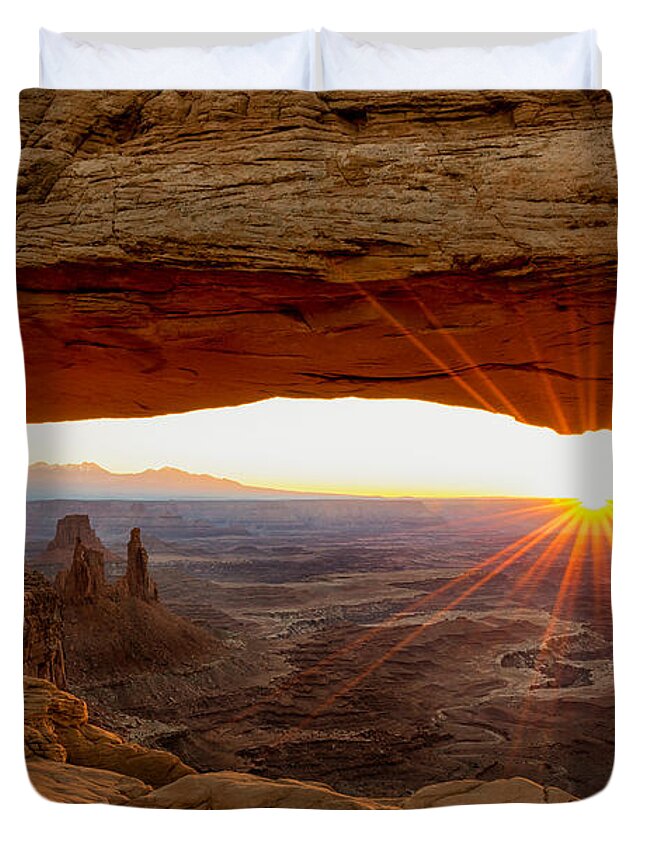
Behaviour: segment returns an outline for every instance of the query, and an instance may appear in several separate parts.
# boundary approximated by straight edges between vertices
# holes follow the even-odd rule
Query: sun
[[[613,521],[613,499],[596,494],[587,494],[581,497],[565,499],[555,499],[555,503],[561,506],[563,512],[569,515],[573,522],[577,525],[581,525],[585,535],[605,534],[609,537]]]
[[[609,498],[603,498],[595,496],[588,497],[577,499],[577,501],[581,508],[587,511],[593,512],[602,510],[609,507],[612,502]]]
[[[602,500],[598,498],[576,499],[573,503],[573,516],[578,522],[586,537],[605,536],[611,541],[611,530],[613,526],[613,501],[608,498]]]
[[[559,498],[553,499],[553,502],[569,509],[573,508],[576,513],[597,513],[609,515],[613,515],[613,500],[599,493],[595,494],[589,493],[583,496],[568,498]]]

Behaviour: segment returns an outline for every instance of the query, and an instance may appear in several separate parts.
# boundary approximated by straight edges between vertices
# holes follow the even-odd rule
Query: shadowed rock
[[[23,665],[25,675],[49,680],[62,689],[66,687],[65,658],[63,648],[63,622],[60,597],[55,589],[41,573],[26,569],[24,579]]]
[[[133,800],[131,805],[143,808],[175,808],[204,810],[250,808],[273,808],[375,810],[390,808],[367,798],[344,795],[326,785],[287,779],[271,780],[244,773],[230,772],[198,774],[191,783],[182,784],[182,780]]]
[[[30,561],[35,565],[49,571],[57,568],[66,570],[70,568],[79,540],[85,549],[100,553],[103,561],[118,562],[118,558],[105,547],[93,528],[92,528],[88,514],[69,514],[57,520],[55,537],[48,542],[46,549]],[[96,563],[97,557],[90,558]]]
[[[85,514],[70,514],[58,520],[54,539],[47,544],[47,551],[62,549],[75,548],[79,541],[85,546],[99,550],[104,547],[90,524],[89,516]]]
[[[96,602],[105,592],[104,556],[101,551],[88,548],[83,544],[79,538],[76,543],[72,559],[71,567],[67,570],[59,573],[56,579],[56,585],[60,591],[63,602],[77,604]]]
[[[542,786],[522,778],[501,779],[491,782],[469,779],[427,786],[407,798],[382,800],[346,795],[325,784],[291,779],[268,779],[249,774],[227,771],[199,774],[167,752],[128,743],[121,738],[88,722],[86,703],[40,679],[25,679],[25,745],[29,775],[33,785],[44,797],[60,802],[107,802],[149,808],[210,810],[248,808],[307,808],[357,810],[409,809],[473,803],[545,803],[568,802],[577,799],[559,788]]]
[[[105,579],[103,554],[86,546],[78,540],[68,568],[58,573],[54,586],[36,572],[26,574],[25,591],[24,655],[26,675],[45,677],[64,688],[66,682],[81,690],[86,698],[93,699],[92,688],[100,689],[110,683],[115,691],[121,691],[140,708],[149,706],[151,682],[156,679],[161,695],[174,700],[176,694],[168,688],[178,666],[181,672],[176,676],[184,692],[194,693],[189,674],[196,671],[199,680],[202,664],[212,664],[216,671],[222,652],[221,643],[209,632],[167,609],[158,599],[157,587],[148,572],[148,554],[142,543],[139,528],[134,528],[128,544],[127,571],[112,584]],[[66,651],[64,662],[62,656],[63,644]]]
[[[61,691],[48,681],[31,678],[24,678],[25,750],[27,759],[43,759],[105,770],[136,778],[153,787],[164,785],[194,771],[169,752],[146,748],[134,743],[127,743],[119,736],[91,724],[88,719],[88,711],[86,703],[72,694]]]
[[[577,799],[561,789],[553,786],[543,786],[518,776],[508,779],[501,779],[492,781],[470,780],[453,781],[426,786],[404,801],[403,808],[410,809],[434,807],[449,805],[506,803],[554,803],[571,802]]]
[[[148,602],[154,602],[158,600],[158,593],[156,585],[148,573],[148,554],[141,541],[141,533],[139,528],[132,528],[127,548],[127,566],[126,575],[116,583],[120,591],[126,592],[130,596]]]

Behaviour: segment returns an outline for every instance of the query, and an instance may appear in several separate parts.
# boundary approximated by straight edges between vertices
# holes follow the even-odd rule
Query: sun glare
[[[563,506],[563,511],[568,509],[576,523],[584,525],[587,533],[592,535],[609,530],[613,522],[613,499],[589,495],[580,498],[565,500],[556,500],[555,503]]]
[[[536,689],[541,685],[543,660],[550,654],[549,644],[563,622],[576,618],[576,607],[586,588],[591,590],[594,613],[602,618],[602,602],[606,600],[611,561],[613,501],[588,494],[581,498],[554,499],[538,506],[525,506],[511,512],[529,518],[536,514],[556,512],[549,519],[536,521],[535,527],[476,564],[416,599],[304,670],[298,672],[269,696],[274,697],[292,689],[295,684],[316,674],[340,658],[355,654],[356,649],[369,646],[375,637],[417,614],[424,614],[420,621],[382,650],[358,672],[334,685],[326,697],[295,725],[283,732],[273,745],[277,747],[291,739],[334,705],[347,693],[358,687],[392,658],[415,641],[450,612],[502,573],[514,571],[515,576],[510,593],[503,599],[504,603],[518,593],[535,595],[537,601],[545,601],[550,584],[555,584],[556,591],[538,648],[533,678],[525,696],[518,729],[512,744],[512,755],[521,747]],[[240,720],[254,713],[268,701],[266,697],[258,703],[247,707],[235,719]]]
[[[595,498],[585,498],[578,501],[579,504],[582,509],[588,512],[600,512],[604,510],[608,510],[611,502],[609,499]]]
[[[189,472],[228,478],[247,485],[296,491],[396,497],[473,496],[579,498],[587,507],[596,506],[595,496],[611,496],[611,432],[604,430],[577,435],[559,434],[550,429],[521,423],[508,416],[487,411],[407,399],[338,398],[333,400],[276,398],[240,406],[148,418],[112,419],[29,425],[30,460],[58,464],[79,464],[89,460],[114,473],[132,473],[169,466]]]

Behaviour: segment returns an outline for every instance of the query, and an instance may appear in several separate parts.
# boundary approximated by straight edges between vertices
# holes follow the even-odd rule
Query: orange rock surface
[[[616,266],[616,180],[611,131],[611,102],[607,92],[312,93],[298,92],[64,92],[28,90],[20,96],[23,142],[18,191],[18,281],[30,421],[143,416],[244,403],[276,395],[303,397],[408,397],[487,409],[566,433],[610,426],[611,342]]]
[[[137,779],[153,787],[162,786],[195,771],[170,753],[125,742],[121,737],[89,723],[86,703],[73,695],[60,690],[44,679],[24,678],[25,748],[27,759],[42,759],[110,771]]]

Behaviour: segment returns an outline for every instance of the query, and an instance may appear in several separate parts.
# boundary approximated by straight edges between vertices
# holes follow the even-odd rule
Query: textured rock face
[[[31,422],[97,417],[133,417],[244,403],[272,396],[409,397],[488,409],[565,433],[610,426],[611,342],[616,263],[616,181],[611,134],[611,102],[606,92],[295,93],[291,92],[55,92],[31,89],[21,95],[23,143],[18,194],[18,284]]]
[[[55,537],[47,546],[48,551],[68,549],[75,549],[79,541],[86,547],[99,550],[104,547],[90,524],[89,515],[77,514],[75,515],[68,515],[58,521]]]
[[[62,562],[65,568],[57,575],[56,584],[65,603],[81,604],[96,601],[107,593],[105,574],[105,557],[117,560],[104,546],[91,526],[89,516],[81,514],[72,514],[58,520],[56,534],[41,557],[41,561],[47,563]],[[141,530],[133,527],[127,547],[127,566],[125,575],[117,581],[117,589],[121,594],[150,602],[158,600],[157,588],[148,572],[148,554],[141,540]]]
[[[182,696],[188,704],[196,691],[193,681],[199,682],[202,667],[226,656],[221,643],[210,633],[167,609],[162,602],[142,600],[127,593],[124,583],[120,582],[117,590],[108,588],[106,596],[88,605],[67,605],[65,609],[65,635],[68,683],[83,690],[83,695],[109,707],[126,708],[131,712],[146,715],[152,706],[157,710]]]
[[[147,793],[129,804],[139,807],[156,808],[218,809],[277,807],[359,810],[370,809],[405,809],[430,808],[448,805],[511,803],[558,803],[575,801],[577,799],[558,788],[541,786],[529,780],[517,777],[486,782],[468,779],[426,786],[410,797],[399,800],[376,800],[364,797],[354,797],[342,794],[325,785],[293,780],[269,780],[242,773],[220,772],[188,776],[162,788]]]
[[[28,772],[31,783],[38,793],[51,801],[65,803],[107,803],[117,805],[126,805],[132,800],[143,796],[152,790],[150,786],[132,777],[108,771],[76,766],[56,761],[32,758],[28,762]]]
[[[57,520],[55,537],[47,544],[46,549],[32,560],[33,564],[47,571],[58,568],[66,570],[70,568],[78,542],[82,544],[86,550],[100,553],[103,561],[116,562],[117,558],[105,547],[91,526],[88,514],[71,514]],[[98,558],[93,556],[91,559],[96,563]]]
[[[559,788],[552,786],[543,786],[521,777],[484,782],[478,780],[460,780],[426,786],[404,801],[403,808],[410,809],[434,807],[449,805],[508,803],[516,802],[523,803],[558,803],[575,801],[577,799]]]
[[[162,695],[167,691],[172,694],[180,689],[172,679],[176,675],[184,694],[193,695],[190,680],[194,667],[200,674],[204,664],[212,663],[215,668],[222,655],[222,645],[212,634],[165,608],[158,600],[157,587],[148,572],[148,555],[141,541],[140,529],[132,529],[128,550],[127,571],[112,585],[105,580],[103,554],[78,541],[68,568],[58,573],[54,586],[43,575],[33,572],[26,573],[24,639],[25,674],[47,678],[64,687],[66,682],[81,689],[88,698],[93,698],[92,688],[113,690],[128,696],[137,709],[149,708],[151,685],[153,681]],[[65,661],[62,655],[63,641],[66,652]]]
[[[127,564],[126,575],[118,582],[120,590],[124,591],[130,596],[148,602],[154,602],[158,600],[158,593],[156,585],[148,573],[148,554],[141,541],[140,528],[132,528],[127,548]]]
[[[76,543],[70,568],[57,576],[56,583],[64,603],[89,603],[95,601],[105,593],[104,557],[101,551],[88,548],[83,544],[79,538]]]
[[[427,786],[408,798],[384,801],[345,795],[324,784],[286,779],[273,780],[236,772],[196,773],[169,753],[125,742],[119,737],[88,722],[86,704],[41,679],[25,679],[25,744],[28,771],[33,785],[45,797],[60,802],[106,802],[146,808],[182,809],[299,808],[370,810],[421,808],[455,804],[512,802],[539,803],[569,802],[576,799],[558,788],[540,786],[526,779],[516,778],[488,782],[465,780]]]
[[[137,779],[153,787],[165,785],[195,771],[190,768],[173,755],[162,750],[148,749],[137,744],[125,742],[121,737],[89,723],[86,703],[71,694],[58,690],[51,682],[27,677],[24,681],[25,724],[25,750],[27,759],[42,759],[110,771]]]
[[[345,795],[335,791],[327,786],[290,780],[272,780],[259,778],[248,774],[232,772],[198,774],[189,784],[182,784],[182,780],[135,799],[130,805],[146,808],[177,808],[202,810],[250,808],[292,808],[362,810],[385,809],[389,807],[369,799]]]
[[[63,623],[60,597],[56,591],[43,575],[36,571],[26,570],[25,575],[23,638],[23,667],[25,675],[46,679],[63,689],[66,685],[65,659],[63,647]]]

